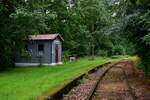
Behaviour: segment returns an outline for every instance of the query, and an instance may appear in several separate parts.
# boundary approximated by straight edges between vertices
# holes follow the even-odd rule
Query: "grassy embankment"
[[[92,61],[91,61],[86,58],[85,58],[73,63],[69,63],[69,62],[65,64],[56,66],[48,66],[40,67],[20,68],[16,68],[12,70],[10,70],[6,72],[1,72],[0,75],[0,100],[27,100],[32,99],[36,97],[47,93],[51,94],[55,92],[61,88],[66,84],[75,78],[95,67],[98,65],[103,64],[110,61],[115,60],[123,59],[125,57],[116,57],[112,59],[108,58],[99,58],[99,57]]]

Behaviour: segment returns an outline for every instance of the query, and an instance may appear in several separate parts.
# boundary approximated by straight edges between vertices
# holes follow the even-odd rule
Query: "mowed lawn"
[[[85,59],[80,59],[79,61],[71,63],[67,63],[62,65],[56,66],[47,66],[39,67],[21,68],[16,68],[12,70],[5,72],[1,72],[0,75],[0,100],[27,100],[34,99],[38,96],[44,95],[48,93],[49,94],[51,94],[55,92],[66,84],[70,81],[76,77],[77,77],[98,65],[103,64],[111,60],[112,59],[106,58],[97,58],[93,61],[87,60],[89,59],[83,58]]]

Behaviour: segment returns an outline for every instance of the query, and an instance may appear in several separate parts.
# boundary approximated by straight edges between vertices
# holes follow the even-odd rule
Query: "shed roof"
[[[29,38],[31,40],[54,40],[58,37],[62,40],[64,40],[61,36],[60,34],[56,33],[54,34],[42,34],[34,35],[30,35]]]

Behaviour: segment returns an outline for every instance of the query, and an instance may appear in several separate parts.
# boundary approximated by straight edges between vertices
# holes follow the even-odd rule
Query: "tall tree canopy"
[[[123,31],[123,32],[127,37],[134,45],[136,52],[136,53],[141,59],[142,65],[146,72],[150,74],[150,66],[149,68],[150,62],[150,50],[149,52],[150,46],[150,1],[148,0],[116,0],[114,1],[119,2],[117,8],[116,6],[115,10],[117,14],[116,18],[117,17],[119,21],[117,23],[119,22],[119,29]],[[116,10],[117,9],[119,10]]]
[[[37,13],[30,9],[29,5],[26,1],[22,0],[0,0],[0,47],[1,45],[0,52],[0,65],[3,67],[0,67],[0,68],[4,69],[7,66],[14,66],[15,56],[15,52],[17,47],[18,48],[22,46],[21,40],[22,42],[23,40],[23,39],[27,38],[29,34],[34,34],[40,32],[38,31],[42,31],[41,29],[45,28],[45,23],[43,19],[42,21],[42,14]]]
[[[136,49],[137,53],[141,59],[142,63],[144,66],[145,71],[150,74],[150,50],[149,52],[150,48],[150,1],[148,0],[130,0],[130,2],[128,2],[127,8],[127,12],[126,16],[128,20],[127,19],[127,23],[126,30],[128,30],[132,40],[136,46]]]
[[[41,34],[49,32],[58,32],[63,36],[65,40],[63,44],[64,50],[68,55],[70,54],[74,55],[83,56],[94,54],[99,54],[104,56],[118,54],[126,54],[130,50],[131,44],[126,42],[123,38],[124,36],[120,35],[120,31],[114,31],[118,27],[110,27],[114,25],[114,22],[118,21],[116,17],[113,16],[117,15],[112,13],[116,7],[111,7],[113,2],[106,2],[109,0],[37,0],[0,0],[0,47],[1,45],[0,52],[0,68],[4,69],[7,66],[13,66],[15,61],[15,53],[18,49],[23,47],[23,40],[27,38],[29,34]],[[149,35],[142,39],[147,41],[145,42],[148,43],[148,39]],[[127,49],[124,47],[128,47]]]

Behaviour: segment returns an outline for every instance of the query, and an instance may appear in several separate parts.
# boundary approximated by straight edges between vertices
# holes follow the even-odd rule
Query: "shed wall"
[[[41,63],[47,63],[47,64],[51,63],[52,59],[51,61],[52,57],[52,41],[32,41],[25,43],[28,45],[28,49],[31,55],[32,56],[28,59],[25,58],[21,56],[21,52],[17,52],[16,55],[16,63],[40,63],[40,59],[38,55],[39,54],[38,51],[38,46],[39,44],[43,44],[44,46],[44,53],[41,59]]]

